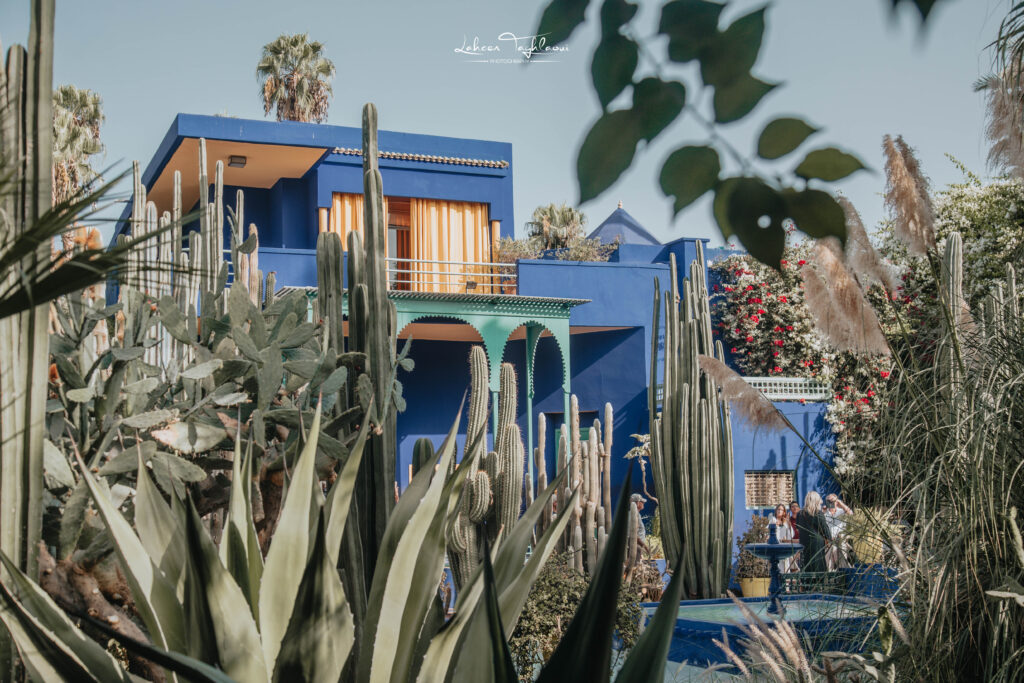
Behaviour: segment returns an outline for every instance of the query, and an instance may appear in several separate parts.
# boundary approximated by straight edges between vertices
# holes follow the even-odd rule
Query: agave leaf
[[[683,571],[676,571],[673,576],[654,615],[648,623],[639,639],[630,652],[623,666],[616,678],[616,683],[643,683],[664,680],[664,671],[666,666],[668,651],[677,620],[679,603],[682,597],[685,582]],[[672,566],[678,567],[682,564],[677,560]]]
[[[484,584],[484,613],[487,626],[486,631],[489,641],[489,649],[491,656],[491,674],[488,678],[497,683],[518,683],[519,679],[514,666],[508,646],[499,609],[496,584],[492,564],[485,534],[485,549],[483,562]]]
[[[325,537],[326,511],[321,508],[316,529],[313,549],[298,590],[291,616],[276,663],[272,681],[279,682],[301,681],[332,682],[338,681],[353,646],[355,634],[354,623],[338,573],[336,559],[329,551]]]
[[[362,458],[370,431],[369,424],[373,421],[374,411],[372,407],[367,411],[356,442],[351,449],[348,459],[328,494],[326,504],[326,548],[336,563],[340,550],[343,534],[351,507],[351,500]]]
[[[160,649],[117,632],[102,622],[81,614],[82,620],[88,622],[91,627],[117,642],[131,652],[146,658],[172,672],[182,676],[178,680],[184,679],[194,683],[237,683],[221,671],[201,661],[179,653]],[[133,682],[140,679],[132,678]]]
[[[423,660],[416,683],[429,683],[446,680],[450,669],[456,658],[456,652],[465,632],[475,613],[475,609],[483,590],[482,572],[476,572],[472,579],[459,593],[456,600],[456,614],[432,639]]]
[[[564,469],[531,506],[513,528],[512,532],[497,551],[492,567],[496,577],[496,590],[500,591],[499,604],[505,637],[511,637],[533,584],[562,535],[580,494],[578,488],[556,519],[537,542],[529,559],[524,566],[526,546],[532,539],[533,528],[549,498],[565,483],[569,469]],[[486,614],[478,608],[466,630],[466,639],[460,649],[461,654],[456,663],[455,680],[475,680],[485,676],[492,668],[491,660],[484,655],[491,651],[488,641],[489,633],[483,622]]]
[[[617,597],[621,581],[627,536],[628,506],[621,503],[628,500],[628,493],[631,489],[632,466],[622,487],[610,534],[596,572],[564,635],[538,678],[536,683],[549,683],[569,680],[608,681],[611,655],[611,643],[617,608]]]
[[[189,500],[186,518],[186,536],[187,554],[200,584],[203,588],[217,648],[218,661],[227,674],[240,681],[252,681],[267,680],[267,671],[262,656],[262,649],[256,623],[251,617],[246,598],[238,584],[220,562],[216,548],[205,529],[193,505]]]
[[[125,518],[120,513],[100,486],[78,454],[75,453],[82,475],[97,509],[112,537],[139,614],[154,642],[162,648],[181,651],[186,649],[185,621],[182,604],[178,601],[174,583],[165,576],[155,564]]]
[[[445,533],[449,514],[456,504],[469,468],[459,468],[447,482],[445,474],[455,453],[456,435],[460,420],[457,416],[442,448],[438,468],[425,467],[415,476],[393,511],[382,541],[370,593],[363,635],[373,644],[371,657],[360,657],[360,668],[369,667],[367,679],[375,681],[405,682],[414,666],[413,659],[432,597],[436,595],[439,577],[443,568],[445,545]]]
[[[318,403],[306,443],[298,459],[266,560],[259,598],[260,631],[262,636],[264,657],[267,671],[273,671],[308,558],[310,538],[310,521],[313,510],[323,502],[315,476],[315,457],[321,419],[321,408]]]
[[[137,458],[138,464],[135,505],[135,524],[142,544],[169,581],[175,584],[178,600],[182,601],[184,597],[184,567],[187,560],[184,528],[163,498],[152,481],[140,454]]]
[[[220,549],[220,559],[239,585],[246,596],[254,619],[259,620],[258,602],[259,586],[263,571],[263,558],[252,518],[251,492],[252,468],[252,454],[251,443],[246,455],[242,456],[240,440],[236,437],[234,457],[232,464],[232,482],[227,517]]]
[[[15,589],[17,597],[10,591],[7,585],[0,584],[0,617],[13,637],[33,678],[40,681],[63,680],[131,681],[127,673],[106,650],[76,627],[65,614],[41,588],[27,577],[4,553],[0,552],[0,558],[6,570],[9,582]]]
[[[563,510],[538,541],[529,559],[500,594],[499,603],[503,616],[506,636],[511,637],[527,599],[530,590],[537,577],[556,546],[561,535],[571,518],[569,511],[573,509],[580,494],[578,489]],[[508,563],[510,568],[516,564],[506,561],[500,554],[499,548],[498,568]]]

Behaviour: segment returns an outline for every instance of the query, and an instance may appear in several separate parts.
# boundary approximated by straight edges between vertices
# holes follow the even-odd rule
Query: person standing
[[[780,543],[794,543],[795,529],[793,525],[793,521],[789,518],[786,506],[781,503],[777,505],[773,514],[769,516],[769,524],[775,524],[777,538]],[[784,574],[798,570],[795,555],[780,561],[780,569]]]
[[[844,538],[845,523],[842,516],[854,513],[851,508],[839,499],[838,495],[834,493],[826,495],[824,513],[833,542],[827,551],[826,560],[829,570],[834,571],[842,567],[848,566],[846,559],[845,536]]]
[[[805,497],[804,507],[797,516],[795,527],[799,534],[800,541],[803,545],[800,564],[803,570],[809,572],[826,572],[825,549],[825,543],[831,542],[832,538],[824,515],[822,511],[822,499],[816,491],[809,491]]]
[[[794,541],[800,542],[799,531],[796,526],[796,519],[801,509],[797,501],[794,500],[789,503],[789,518],[794,529]]]

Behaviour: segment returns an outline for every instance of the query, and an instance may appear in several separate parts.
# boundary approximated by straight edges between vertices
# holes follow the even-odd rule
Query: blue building
[[[630,435],[648,431],[647,400],[655,278],[669,290],[669,257],[674,255],[683,274],[696,255],[698,239],[683,237],[662,245],[621,206],[591,234],[607,243],[620,243],[608,262],[577,262],[547,259],[495,264],[494,249],[497,240],[514,234],[512,145],[507,143],[379,131],[380,165],[388,220],[389,288],[398,312],[399,339],[411,338],[416,370],[401,376],[409,409],[398,417],[399,486],[408,484],[412,447],[423,435],[440,442],[456,414],[469,381],[468,358],[471,345],[483,344],[489,358],[491,391],[497,390],[499,364],[509,361],[518,367],[520,426],[532,448],[537,414],[544,413],[549,423],[547,451],[553,459],[555,435],[567,412],[570,393],[577,395],[584,423],[597,416],[607,401],[615,407],[612,485],[616,492],[627,467],[621,456],[635,444]],[[259,262],[264,272],[275,272],[278,287],[316,287],[315,250],[318,232],[333,231],[343,236],[362,229],[362,184],[361,131],[357,128],[290,122],[273,122],[181,114],[177,117],[141,177],[159,213],[171,206],[174,171],[181,171],[183,207],[196,206],[203,191],[197,180],[199,140],[205,138],[210,165],[223,160],[225,191],[244,190],[246,219],[259,227]],[[734,425],[737,534],[752,510],[779,502],[764,495],[801,499],[806,491],[828,486],[823,469],[793,435],[757,433],[740,424]],[[792,422],[826,453],[830,438],[818,387],[771,378],[758,385],[777,400]]]

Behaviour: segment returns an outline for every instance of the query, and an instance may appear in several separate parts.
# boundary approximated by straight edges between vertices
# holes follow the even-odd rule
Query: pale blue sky
[[[557,62],[531,66],[471,63],[454,51],[466,39],[495,44],[503,31],[527,36],[537,24],[542,0],[397,0],[310,2],[174,1],[58,1],[55,79],[98,91],[104,99],[107,122],[102,133],[108,149],[105,163],[148,161],[177,112],[263,118],[254,71],[262,45],[283,32],[306,32],[326,44],[326,53],[338,66],[329,124],[358,125],[362,102],[376,102],[382,129],[498,140],[514,145],[516,232],[537,204],[576,200],[575,161],[577,147],[599,111],[589,80],[589,57],[597,40],[596,18],[599,2],[592,2],[589,26],[575,34]],[[769,12],[766,38],[755,75],[786,83],[767,97],[747,121],[722,130],[741,151],[751,150],[761,126],[776,115],[797,113],[825,129],[819,139],[857,153],[876,173],[860,173],[838,186],[860,209],[869,228],[883,217],[880,142],[884,133],[902,134],[918,149],[925,171],[939,187],[961,176],[944,155],[949,153],[984,174],[983,100],[971,90],[974,79],[989,70],[990,56],[985,50],[1007,8],[1007,0],[943,0],[923,35],[910,8],[892,17],[886,0],[776,0]],[[702,129],[684,119],[663,133],[614,187],[583,207],[594,227],[622,200],[627,210],[664,241],[685,235],[720,239],[705,199],[671,221],[671,201],[662,196],[656,181],[662,160],[677,146],[703,138]],[[28,0],[5,0],[0,7],[0,37],[5,45],[26,40]],[[643,2],[635,23],[638,36],[653,36],[661,2]],[[735,0],[726,18],[765,3]]]

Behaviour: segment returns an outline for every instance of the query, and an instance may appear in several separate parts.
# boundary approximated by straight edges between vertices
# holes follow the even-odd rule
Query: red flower
[[[776,332],[780,332],[782,331],[782,327],[780,326],[774,326],[776,327],[772,330]]]
[[[726,286],[724,287],[725,291],[730,292],[734,291],[732,287],[730,286]]]
[[[747,285],[745,289],[746,291],[750,291],[754,289],[753,285]]]
[[[868,390],[866,395],[869,397],[873,397],[875,394],[875,392],[871,390]]]
[[[781,264],[783,265],[787,265],[788,263],[788,261],[786,260],[781,260]]]
[[[787,325],[786,328],[787,331],[793,331],[793,329],[794,329],[792,325]]]
[[[719,285],[716,284],[712,286],[714,291],[718,291],[719,289]]]
[[[783,370],[779,367],[778,366],[774,367],[773,371],[777,373],[781,373],[782,371]]]
[[[741,333],[741,329],[739,328],[735,328],[735,332],[736,334],[740,334]]]
[[[760,315],[764,315],[765,314],[765,310],[763,309],[758,309],[757,313]]]
[[[798,261],[798,265],[801,266],[805,265],[807,261],[802,259]]]
[[[753,340],[753,336],[748,335],[746,338],[747,343],[748,342],[752,342]]]
[[[779,302],[786,303],[787,301],[787,297],[785,296],[781,296],[777,298]]]
[[[731,353],[737,353],[737,349],[736,347],[732,347],[731,349]]]
[[[778,351],[774,351],[772,355],[775,357],[777,357],[778,356],[780,352]]]
[[[750,318],[756,325],[759,321],[759,320],[758,316],[754,315],[756,316],[750,316]]]
[[[781,346],[785,345],[784,344],[783,340],[779,339],[775,340],[774,339],[774,344],[781,347]]]
[[[883,378],[887,378],[890,376],[890,372],[888,371],[882,371],[881,370],[880,375]]]

